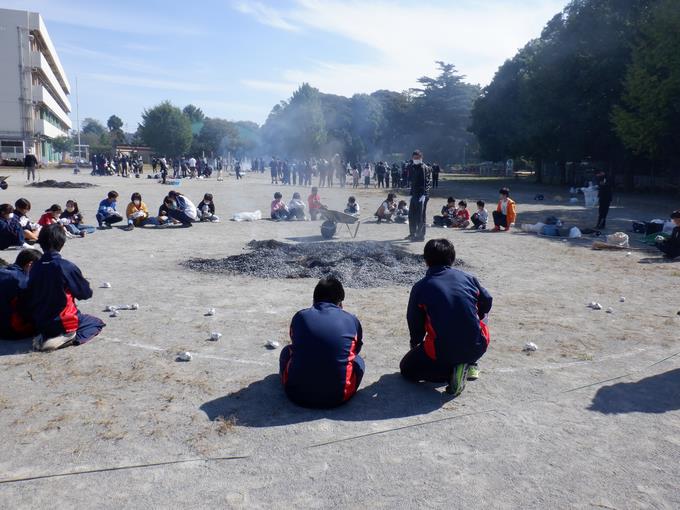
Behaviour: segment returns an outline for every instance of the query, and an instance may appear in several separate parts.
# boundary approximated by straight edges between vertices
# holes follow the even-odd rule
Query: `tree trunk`
[[[539,184],[543,184],[543,161],[540,159],[536,159],[534,163],[535,182]]]
[[[560,177],[560,184],[562,185],[566,185],[567,183],[567,173],[566,162],[564,161],[559,161],[558,164],[559,171]]]

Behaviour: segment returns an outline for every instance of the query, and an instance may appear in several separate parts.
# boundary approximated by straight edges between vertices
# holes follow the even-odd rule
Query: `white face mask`
[[[413,162],[414,165],[418,165],[422,164],[422,160],[420,159],[414,159]]]
[[[134,203],[136,206],[139,206],[141,202],[139,200],[135,200]]]
[[[9,219],[15,218],[14,217],[14,213],[9,213],[8,218]]]

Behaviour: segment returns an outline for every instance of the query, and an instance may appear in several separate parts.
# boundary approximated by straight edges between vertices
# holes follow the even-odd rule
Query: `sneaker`
[[[43,339],[41,336],[41,341],[39,345],[38,350],[45,352],[63,348],[73,344],[75,340],[76,336],[76,332],[74,332],[47,339]]]
[[[130,223],[126,227],[125,226],[123,230],[127,231],[131,231],[135,229],[134,224]]]
[[[470,364],[468,367],[468,371],[467,380],[471,381],[473,380],[477,380],[479,377],[479,373],[480,373],[478,365],[476,363],[474,364]]]
[[[449,384],[446,386],[445,391],[455,397],[459,396],[464,389],[467,377],[468,371],[468,365],[463,363],[454,366],[450,379]]]

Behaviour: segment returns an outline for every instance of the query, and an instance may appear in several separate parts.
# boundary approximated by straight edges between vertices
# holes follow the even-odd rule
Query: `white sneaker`
[[[40,344],[38,349],[45,352],[54,350],[69,346],[73,343],[76,337],[76,332],[74,332],[43,340]]]

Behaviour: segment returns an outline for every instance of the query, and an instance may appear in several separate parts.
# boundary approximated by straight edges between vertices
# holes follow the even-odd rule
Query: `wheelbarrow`
[[[352,238],[356,238],[361,222],[359,217],[342,212],[325,209],[325,210],[320,211],[321,216],[325,218],[325,220],[321,226],[321,234],[324,239],[331,239],[336,232],[337,228],[337,224],[344,224],[347,228]],[[353,232],[350,225],[356,225]]]

